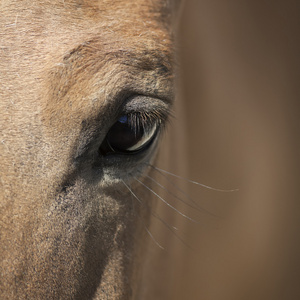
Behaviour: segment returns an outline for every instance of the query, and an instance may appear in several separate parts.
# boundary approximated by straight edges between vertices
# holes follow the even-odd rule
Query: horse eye
[[[134,154],[141,151],[145,149],[152,143],[156,136],[158,131],[158,127],[157,123],[149,122],[151,124],[147,124],[147,120],[141,120],[138,116],[122,115],[118,120],[110,129],[106,136],[104,141],[100,148],[101,154],[105,155],[113,153]]]

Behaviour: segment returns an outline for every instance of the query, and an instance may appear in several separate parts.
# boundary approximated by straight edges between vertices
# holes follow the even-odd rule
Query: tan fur
[[[98,174],[92,166],[94,156],[124,98],[137,94],[164,100],[169,106],[172,101],[172,55],[170,31],[170,7],[167,2],[142,0],[134,1],[34,1],[4,1],[0,5],[0,90],[1,130],[0,157],[1,175],[0,179],[1,235],[0,249],[1,265],[0,299],[128,299],[132,294],[132,266],[135,242],[141,239],[137,216],[139,208],[132,208],[132,197],[120,180],[131,182],[131,178],[140,174],[144,168],[144,164],[153,158],[149,154],[146,160],[128,169],[99,169]],[[87,158],[81,156],[84,150],[88,152]]]

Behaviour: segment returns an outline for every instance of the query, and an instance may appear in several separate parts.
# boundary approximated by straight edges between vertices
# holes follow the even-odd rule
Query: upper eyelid
[[[157,112],[160,113],[157,115],[163,115],[167,116],[171,111],[171,105],[163,100],[154,97],[148,96],[139,95],[128,98],[122,108],[122,112],[126,114],[135,113],[149,113],[149,114]]]
[[[170,115],[170,111],[163,107],[156,106],[151,108],[147,108],[147,110],[137,110],[139,111],[133,110],[127,111],[126,114],[129,118],[128,119],[128,123],[132,124],[133,126],[140,125],[143,127],[151,127],[155,124],[159,126],[160,127],[164,127],[168,120]],[[123,114],[118,119],[122,118]]]

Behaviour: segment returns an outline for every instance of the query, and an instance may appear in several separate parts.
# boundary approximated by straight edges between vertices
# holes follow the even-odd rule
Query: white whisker
[[[178,230],[177,228],[169,224],[160,217],[159,215],[152,211],[150,206],[145,203],[142,202],[127,184],[122,180],[122,181],[129,190],[132,195],[133,195],[135,199],[137,199],[140,204],[146,207],[147,207],[151,214],[153,216],[159,220],[161,222],[167,227],[171,230],[173,228],[174,230]]]
[[[178,231],[178,228],[174,226],[169,224],[165,221],[157,214],[151,211],[151,208],[146,204],[141,201],[138,197],[126,183],[122,180],[122,181],[129,190],[132,195],[133,195],[135,199],[137,199],[140,204],[147,207],[152,215],[165,225],[168,230],[175,235],[177,239],[181,241],[186,247],[190,248],[181,237],[176,234],[177,233],[173,231],[173,229],[177,231]],[[159,244],[158,241],[157,243]],[[155,242],[156,244],[156,241]]]
[[[160,187],[167,192],[176,199],[188,206],[200,212],[209,214],[210,215],[215,217],[219,217],[209,211],[201,207],[198,207],[200,206],[196,204],[198,203],[194,203],[194,201],[188,197],[188,199],[192,200],[193,203],[197,205],[195,206],[194,206],[189,203],[183,199],[173,193],[165,187],[155,180],[155,179],[148,175],[144,175],[148,178],[155,183]]]
[[[135,198],[137,200],[139,200],[137,201],[141,204],[143,204],[140,199],[136,196],[132,190],[124,181],[125,180],[121,180],[126,187]]]
[[[190,194],[188,194],[172,181],[167,175],[163,173],[158,170],[154,169],[157,172],[167,180],[171,185],[175,187],[175,189],[179,191],[182,194],[189,200],[199,209],[201,209],[201,208],[196,201],[193,200],[189,195]]]
[[[158,171],[165,173],[169,175],[177,178],[180,179],[184,180],[188,182],[202,187],[211,190],[221,192],[235,192],[239,191],[239,189],[235,189],[227,190],[216,188],[206,185],[200,183],[183,177],[167,171],[154,166],[149,164],[149,166],[153,168]]]
[[[147,232],[153,241],[160,249],[165,250],[165,248],[159,244],[159,243],[154,237],[145,224],[144,223],[144,227]],[[140,216],[139,219],[141,220]]]
[[[153,241],[160,249],[165,250],[164,247],[160,245],[160,244],[154,237],[150,231],[147,227],[142,219],[139,215],[137,215],[139,219],[140,219],[143,224],[146,231],[149,235]],[[130,192],[134,197],[136,199],[137,199],[140,204],[143,204],[140,199],[139,199],[128,185],[122,180],[123,183]]]
[[[182,213],[170,204],[160,196],[154,191],[142,182],[136,178],[134,179],[141,184],[147,189],[151,192],[157,197],[164,203],[179,214],[185,218],[186,218],[191,221],[197,223],[198,223],[198,222]]]
[[[150,211],[152,215],[153,215],[166,226],[167,229],[180,241],[188,248],[192,250],[190,246],[175,232],[172,230],[178,230],[179,229],[174,226],[171,226],[166,222],[162,219],[161,218],[160,216],[156,214],[151,211]],[[138,199],[138,197],[134,194],[132,190],[129,189],[133,196]],[[134,179],[137,181],[141,183],[138,179]],[[143,203],[140,200],[138,201],[141,203]],[[127,186],[126,183],[125,185]],[[148,207],[147,204],[146,206]]]

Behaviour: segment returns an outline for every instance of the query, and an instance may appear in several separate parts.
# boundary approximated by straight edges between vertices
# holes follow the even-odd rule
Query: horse
[[[144,207],[135,205],[133,199],[145,180],[142,176],[152,163],[159,139],[168,120],[173,101],[172,3],[157,1],[87,1],[51,1],[1,2],[1,76],[1,193],[1,299],[127,299],[134,296],[135,266],[143,239],[142,224],[148,224],[148,216],[142,212]]]
[[[229,2],[187,0],[179,10],[176,1],[113,1],[87,0],[23,1],[18,3],[6,0],[1,3],[0,83],[1,127],[0,176],[1,234],[0,251],[1,264],[0,299],[141,299],[299,299],[299,293],[299,214],[298,205],[299,151],[297,94],[299,90],[297,60],[299,49],[297,41],[298,19],[296,1],[272,2],[234,1]],[[177,63],[182,71],[177,82],[175,78]],[[176,91],[174,81],[182,84],[180,92]],[[174,26],[174,17],[181,22]]]

